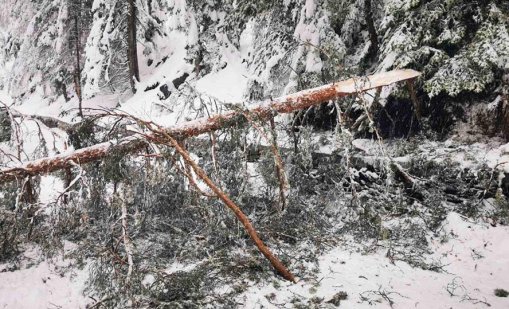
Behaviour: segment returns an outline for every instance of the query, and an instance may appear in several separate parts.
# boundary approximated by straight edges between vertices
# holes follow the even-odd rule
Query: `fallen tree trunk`
[[[380,73],[362,78],[355,78],[315,88],[302,91],[248,107],[240,110],[234,110],[208,118],[204,117],[167,128],[168,134],[180,138],[192,137],[205,133],[245,123],[247,114],[251,118],[265,119],[279,113],[289,113],[323,103],[341,97],[359,93],[389,85],[394,83],[413,79],[419,76],[419,72],[412,70],[397,70],[384,73]],[[70,153],[35,160],[16,167],[0,170],[0,184],[31,176],[48,173],[70,167],[76,164],[83,164],[103,159],[114,153],[127,153],[136,151],[147,145],[146,137],[138,137],[132,136],[119,140],[106,142],[74,151]]]

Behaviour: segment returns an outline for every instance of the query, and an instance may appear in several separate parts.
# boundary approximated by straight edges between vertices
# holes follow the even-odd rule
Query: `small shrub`
[[[340,302],[343,300],[345,300],[348,298],[348,294],[347,293],[343,291],[340,291],[334,295],[327,303],[330,303],[336,306],[340,306]]]
[[[495,296],[500,297],[507,297],[509,296],[509,292],[507,290],[503,289],[495,289],[494,292]]]

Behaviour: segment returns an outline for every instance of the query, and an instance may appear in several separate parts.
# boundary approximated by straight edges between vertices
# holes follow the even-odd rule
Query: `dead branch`
[[[274,119],[274,117],[269,117],[270,128],[271,134],[271,140],[267,135],[264,129],[257,124],[248,113],[244,113],[244,116],[249,122],[261,135],[266,141],[271,143],[271,149],[274,157],[274,161],[276,172],[276,176],[278,180],[279,184],[280,202],[280,210],[283,211],[286,207],[286,191],[288,188],[288,183],[286,177],[282,160],[277,142],[277,134]]]
[[[124,245],[127,257],[128,269],[126,277],[126,282],[129,283],[133,269],[134,264],[133,259],[133,246],[129,237],[127,227],[128,229],[127,222],[128,212],[127,210],[126,201],[122,199],[121,202],[122,218],[121,216],[122,226],[122,234]]]
[[[286,192],[288,188],[288,183],[285,172],[277,141],[277,136],[276,129],[273,116],[270,120],[272,139],[272,146],[274,158],[276,169],[276,175],[278,179],[279,183],[281,210],[282,212],[286,207],[287,203],[286,202]]]
[[[75,125],[66,122],[56,118],[48,116],[43,116],[35,115],[23,114],[17,111],[12,109],[11,112],[13,117],[16,118],[26,118],[36,120],[40,122],[49,128],[58,128],[64,131],[68,132],[73,130]]]
[[[393,161],[390,162],[390,167],[396,176],[400,177],[407,187],[414,187],[416,184],[416,180],[403,169],[403,167],[397,163]]]
[[[226,113],[213,116],[209,118],[205,117],[167,128],[165,131],[172,136],[179,138],[190,137],[225,128],[243,124],[247,121],[242,113],[248,113],[252,118],[267,119],[277,113],[289,113],[323,103],[340,97],[363,92],[409,79],[415,78],[421,74],[413,70],[397,70],[388,72],[375,74],[364,78],[355,78],[315,88],[302,91],[259,104],[254,105],[242,112],[234,110]],[[147,145],[145,138],[133,137],[127,137],[122,139],[106,142],[69,153],[28,162],[20,166],[0,170],[0,183],[8,182],[30,176],[52,172],[71,166],[71,161],[83,164],[99,160],[113,154],[133,152],[139,150]],[[155,135],[150,137],[157,138]]]

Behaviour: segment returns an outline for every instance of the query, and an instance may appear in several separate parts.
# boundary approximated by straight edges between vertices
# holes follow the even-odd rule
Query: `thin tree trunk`
[[[167,132],[173,136],[180,138],[192,137],[213,131],[247,123],[245,116],[247,113],[251,119],[267,119],[277,113],[290,113],[345,96],[366,91],[417,77],[421,73],[411,70],[398,70],[389,72],[375,74],[364,79],[357,78],[331,84],[295,93],[253,106],[246,110],[236,110],[206,118],[201,118],[167,128]],[[79,164],[83,164],[103,159],[114,154],[136,152],[147,145],[146,139],[151,136],[139,137],[131,136],[118,140],[106,142],[77,150],[71,153],[58,155],[24,163],[20,166],[0,170],[0,184],[31,176],[52,172]]]
[[[128,57],[130,81],[133,93],[137,92],[136,91],[135,84],[135,80],[140,81],[138,61],[137,54],[137,43],[136,36],[137,38],[136,21],[136,5],[135,0],[129,0],[128,25]]]
[[[133,246],[130,238],[128,234],[128,227],[127,223],[128,217],[128,213],[126,203],[126,201],[122,199],[121,204],[122,215],[121,219],[122,223],[122,234],[124,245],[125,251],[127,256],[128,264],[128,270],[126,276],[126,282],[129,283],[131,278],[132,273],[134,264],[133,259]]]
[[[35,193],[32,184],[32,180],[30,177],[24,184],[23,189],[22,187],[23,192],[22,195],[23,201],[27,203],[32,204],[36,203]]]
[[[66,84],[63,81],[61,86],[62,94],[66,102],[67,102],[71,99],[68,97]]]
[[[420,103],[417,97],[417,95],[412,80],[408,80],[406,81],[410,96],[414,108],[414,112],[418,122],[421,124],[422,112],[421,104]]]
[[[364,10],[365,19],[368,29],[369,37],[371,45],[370,46],[368,52],[368,56],[370,60],[372,60],[376,58],[378,51],[378,39],[373,17],[372,4],[371,0],[364,0]]]
[[[80,51],[80,35],[79,26],[80,18],[81,4],[81,0],[77,0],[79,1],[77,3],[78,7],[75,11],[74,21],[75,29],[75,52],[76,56],[75,71],[74,77],[75,89],[78,99],[79,103],[79,108],[78,113],[80,117],[83,117],[82,102],[81,78]]]
[[[507,69],[502,79],[502,91],[501,95],[502,99],[502,132],[507,142],[508,140],[509,142],[509,69]]]
[[[151,14],[152,14],[152,0],[148,0],[147,3],[148,13]]]
[[[269,121],[270,121],[272,140],[272,147],[274,159],[276,174],[279,183],[280,205],[280,210],[282,211],[287,207],[286,198],[286,191],[288,188],[288,183],[285,172],[282,159],[280,155],[280,151],[277,142],[277,135],[275,123],[272,116]]]
[[[64,171],[64,188],[69,188],[73,179],[72,178],[72,171],[70,167],[66,167]],[[67,192],[63,192],[63,203],[66,204],[68,203],[68,196]]]

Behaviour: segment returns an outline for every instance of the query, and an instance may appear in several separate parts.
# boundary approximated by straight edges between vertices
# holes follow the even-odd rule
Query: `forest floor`
[[[318,257],[318,262],[307,265],[315,275],[310,278],[300,278],[296,285],[277,278],[257,283],[246,281],[247,289],[238,295],[235,301],[242,308],[333,308],[340,303],[343,308],[476,308],[508,308],[509,298],[497,297],[494,290],[509,288],[509,261],[508,226],[492,226],[486,223],[472,221],[452,211],[444,222],[439,237],[430,236],[432,254],[428,257],[442,264],[440,271],[419,269],[404,262],[391,259],[390,249],[377,243],[359,245],[350,239],[340,239],[341,244]],[[87,273],[85,269],[71,268],[72,260],[53,259],[41,262],[33,250],[25,254],[22,265],[17,271],[9,271],[7,264],[0,265],[0,308],[84,308],[95,301],[83,295]],[[225,293],[231,296],[233,286],[218,287],[218,295]],[[185,265],[174,265],[174,270],[185,271],[192,268]]]
[[[332,308],[339,306],[350,308],[509,308],[509,298],[495,295],[509,289],[509,228],[506,221],[495,220],[489,214],[497,198],[484,199],[475,216],[460,213],[453,207],[444,207],[444,216],[432,230],[424,231],[425,249],[415,251],[418,238],[412,238],[415,231],[410,230],[405,243],[398,243],[401,239],[384,236],[358,238],[348,233],[325,235],[321,245],[300,240],[294,245],[299,261],[291,263],[290,267],[305,269],[297,271],[298,282],[293,284],[266,273],[260,280],[251,280],[245,276],[213,287],[213,297],[209,292],[206,297],[229,298],[228,306],[251,308]],[[89,270],[75,266],[73,259],[68,257],[74,246],[68,242],[61,254],[47,260],[34,248],[28,247],[24,254],[14,262],[0,265],[0,308],[84,308],[99,301],[84,295]],[[505,169],[505,145],[497,139],[466,143],[451,139],[444,142],[388,143],[387,148],[392,154],[401,153],[393,159],[403,165],[421,156],[433,161],[463,169],[474,169],[481,164],[493,168]],[[382,226],[388,230],[418,220],[419,215],[425,216],[426,208],[420,208],[421,214],[412,217],[384,216]],[[191,273],[200,263],[205,264],[211,262],[204,260],[197,263],[176,263],[167,267],[167,274],[180,274]],[[377,146],[374,142],[367,140],[356,140],[351,144],[368,159]],[[151,275],[145,277],[142,283],[148,286],[155,280]],[[326,143],[319,150],[326,154],[330,153],[331,146]],[[54,177],[46,176],[42,180],[50,183]],[[212,308],[222,302],[210,301]],[[46,192],[47,199],[51,200],[51,192]]]
[[[333,307],[341,302],[341,307],[352,308],[480,308],[488,307],[505,308],[509,305],[509,299],[495,296],[495,290],[509,287],[509,249],[507,241],[509,227],[503,226],[493,227],[487,223],[474,222],[452,211],[445,220],[439,237],[429,237],[433,253],[429,256],[443,265],[439,271],[425,270],[413,267],[405,262],[392,260],[390,250],[375,242],[367,248],[346,240],[344,245],[332,249],[318,258],[318,264],[309,266],[316,268],[316,277],[308,279],[303,278],[296,285],[281,281],[267,282],[251,287],[237,299],[247,308],[281,308],[296,307],[305,308],[314,307],[318,308]]]

